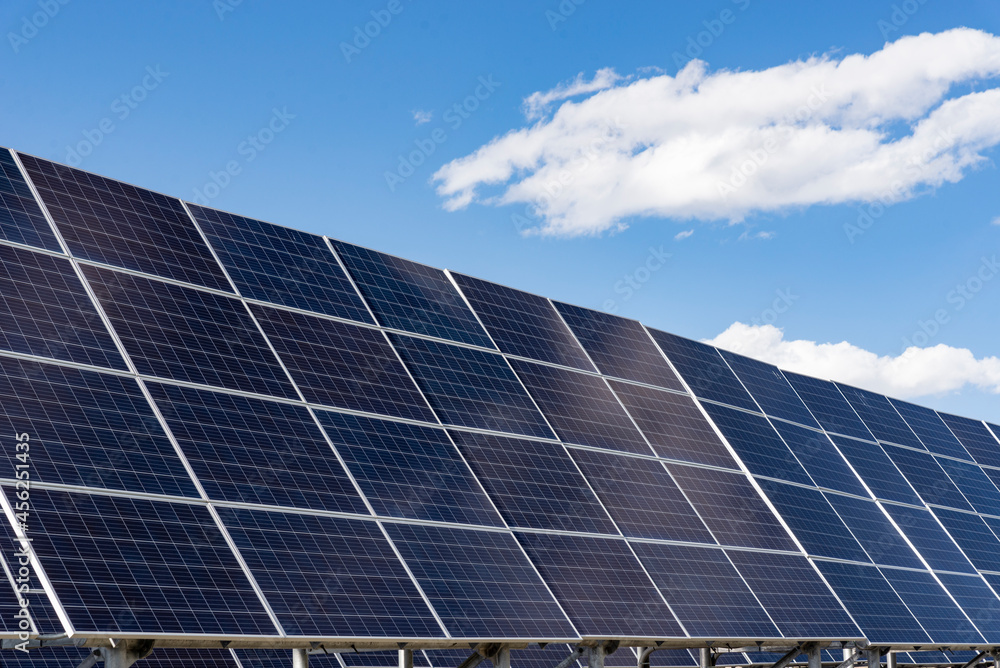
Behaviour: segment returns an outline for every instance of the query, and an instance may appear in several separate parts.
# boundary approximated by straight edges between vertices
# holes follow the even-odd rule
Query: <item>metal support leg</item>
[[[588,664],[589,668],[604,668],[605,652],[605,647],[603,643],[601,643],[597,646],[588,648]]]
[[[712,658],[711,649],[707,647],[703,648],[700,648],[699,659],[699,668],[712,668]]]
[[[808,668],[821,668],[822,660],[821,649],[818,644],[813,644],[809,646],[807,654],[808,660]]]
[[[650,668],[651,664],[651,655],[655,648],[653,647],[647,647],[645,648],[640,648],[637,664],[637,668]]]
[[[897,656],[895,652],[888,652],[886,658],[887,668],[897,668]]]
[[[491,657],[494,667],[495,668],[511,668],[511,651],[509,647],[504,647],[499,650],[495,656]],[[412,668],[412,661],[410,665],[408,668]]]
[[[398,652],[398,668],[413,668],[413,650],[407,649],[400,649]]]
[[[292,649],[292,668],[308,668],[309,662],[308,650],[303,648]]]
[[[115,648],[102,648],[105,668],[129,668],[137,661],[146,657],[152,652],[155,640],[135,640],[131,641],[120,641]]]
[[[867,651],[868,668],[880,668],[881,662],[881,651],[877,648],[869,648]]]

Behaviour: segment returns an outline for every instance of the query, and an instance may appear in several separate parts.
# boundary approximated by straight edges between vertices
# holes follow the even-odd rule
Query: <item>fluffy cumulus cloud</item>
[[[971,386],[992,393],[1000,393],[1000,357],[976,358],[970,350],[940,344],[926,348],[910,347],[897,356],[881,356],[846,342],[834,343],[819,343],[807,340],[785,340],[781,330],[772,325],[750,325],[735,323],[725,331],[706,343],[768,362],[787,370],[821,378],[835,380],[901,398],[908,398],[952,392]]]
[[[904,37],[871,54],[813,57],[758,71],[709,71],[705,62],[692,61],[674,76],[656,73],[624,77],[601,69],[589,82],[582,75],[552,90],[531,95],[525,101],[524,111],[533,124],[496,138],[469,155],[447,163],[434,174],[434,183],[448,210],[457,210],[476,202],[493,205],[514,205],[518,226],[554,235],[594,234],[622,227],[634,217],[656,216],[680,219],[739,221],[750,214],[820,204],[903,200],[960,178],[987,160],[984,152],[1000,142],[1000,89],[992,86],[1000,71],[1000,37],[976,30],[961,28],[939,33]]]

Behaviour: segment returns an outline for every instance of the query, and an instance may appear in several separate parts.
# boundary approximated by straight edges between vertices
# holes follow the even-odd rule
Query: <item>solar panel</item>
[[[1000,542],[983,519],[975,514],[965,513],[939,508],[934,508],[933,513],[976,568],[982,570],[1000,571]]]
[[[871,561],[877,564],[916,569],[924,569],[923,564],[877,503],[873,501],[836,494],[826,493],[826,498],[865,550]]]
[[[718,350],[710,346],[654,329],[647,329],[654,339],[690,387],[693,393],[699,397],[757,412],[759,408],[721,356]]]
[[[59,252],[61,248],[56,238],[21,173],[9,149],[0,149],[0,236],[3,240]]]
[[[391,340],[431,406],[444,423],[449,424],[544,438],[555,438],[554,434],[512,370],[502,356],[474,349],[400,335],[391,335]]]
[[[503,352],[564,366],[590,371],[596,370],[584,351],[549,300],[535,295],[460,274],[452,273],[453,277],[496,343]]]
[[[334,240],[332,244],[382,325],[401,330],[491,348],[496,348],[473,313],[443,271],[397,257]]]
[[[120,182],[20,153],[21,161],[72,254],[78,258],[225,291],[231,291],[228,281],[179,200]]]
[[[939,457],[938,461],[941,466],[955,482],[978,512],[996,515],[1000,515],[1000,493],[994,485],[990,478],[984,473],[983,469],[975,465]]]
[[[249,315],[238,300],[212,293],[91,266],[84,266],[83,270],[130,357],[140,373],[187,382],[297,399],[295,391]]]
[[[1000,445],[987,428],[983,422],[949,414],[938,413],[965,448],[979,464],[1000,467]]]
[[[510,438],[496,435],[451,431],[450,435],[508,524],[514,527],[594,533],[617,534],[615,525],[575,464],[561,444]]]
[[[242,296],[324,314],[374,324],[373,319],[325,241],[323,237],[189,203],[189,209]]]
[[[969,576],[947,573],[940,573],[936,575],[948,591],[967,614],[989,643],[1000,643],[1000,622],[996,614],[1000,604],[996,595],[984,582],[980,576]],[[988,580],[994,579],[991,583],[996,590],[995,577],[985,573],[982,577]]]
[[[920,499],[881,447],[877,443],[856,440],[833,435],[831,439],[853,468],[877,498],[917,505],[921,505]]]
[[[972,565],[932,516],[931,512],[925,509],[889,504],[884,504],[885,509],[902,531],[928,563],[932,569],[952,572],[967,573],[975,572]]]
[[[894,406],[921,441],[924,446],[933,453],[970,461],[973,459],[936,412],[930,409],[894,399],[890,399],[890,403]]]
[[[756,401],[767,415],[815,428],[820,426],[778,368],[772,365],[728,351],[719,349],[720,353]]]
[[[107,329],[68,260],[58,257],[0,245],[0,320],[5,324],[0,331],[0,349],[77,363],[124,370],[126,366]]]
[[[881,572],[911,613],[935,642],[961,644],[983,642],[982,636],[938,583],[929,572],[883,568]]]
[[[785,371],[784,375],[806,405],[826,431],[861,439],[875,440],[873,436],[834,383]]]
[[[846,385],[837,383],[838,388],[861,418],[870,431],[879,440],[920,449],[926,449],[893,406],[885,396]]]
[[[926,504],[942,505],[970,511],[974,510],[964,495],[931,454],[923,451],[917,451],[886,444],[883,449]]]
[[[606,633],[628,637],[685,637],[683,631],[651,580],[625,542],[621,540],[580,536],[519,533],[518,538],[578,630],[584,635],[598,635]]]
[[[348,651],[335,654],[341,665],[345,668],[399,668],[399,656],[398,651]],[[413,651],[413,664],[418,668],[430,668],[431,664],[424,651]],[[467,652],[463,657],[458,659],[459,662],[468,656]],[[459,650],[460,654],[465,650]],[[453,650],[444,650],[450,652]]]
[[[330,406],[431,422],[436,420],[413,381],[381,332],[342,322],[253,304],[251,310],[307,401]]]
[[[588,354],[603,374],[683,392],[684,387],[644,328],[639,322],[617,316],[567,304],[555,302],[555,306]]]
[[[818,486],[861,496],[868,496],[866,490],[827,436],[822,432],[774,419],[771,424],[781,437],[804,469]]]

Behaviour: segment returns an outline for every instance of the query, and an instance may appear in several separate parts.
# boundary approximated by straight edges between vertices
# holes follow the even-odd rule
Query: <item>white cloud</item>
[[[674,236],[675,241],[680,241],[686,239],[690,237],[694,234],[694,229],[688,229],[690,230],[685,230],[678,233]]]
[[[991,222],[992,225],[996,226],[1000,226],[1000,216],[994,218]]]
[[[753,213],[824,204],[909,198],[946,183],[959,181],[971,169],[986,163],[985,151],[1000,143],[1000,88],[983,87],[983,81],[1000,75],[1000,37],[976,30],[961,28],[940,33],[903,37],[872,54],[815,57],[761,70],[708,72],[705,62],[692,61],[673,77],[655,74],[625,78],[603,69],[588,83],[580,77],[549,92],[532,94],[524,103],[530,116],[556,101],[594,89],[584,99],[564,101],[549,117],[496,138],[469,155],[443,165],[433,177],[447,210],[461,209],[474,202],[496,205],[523,204],[515,211],[545,235],[582,235],[623,228],[634,217],[657,216],[684,219],[738,221]],[[956,90],[957,84],[975,85],[979,91]]]
[[[415,125],[418,126],[427,123],[431,121],[433,117],[433,111],[417,110],[412,110],[412,115],[415,121]]]
[[[748,230],[742,233],[739,238],[740,241],[759,240],[769,240],[774,238],[777,234],[775,231],[761,231],[754,233],[752,233]]]
[[[610,88],[622,78],[611,68],[604,68],[596,72],[592,80],[588,82],[584,80],[584,73],[580,73],[571,81],[562,83],[548,91],[534,93],[523,100],[523,110],[526,117],[530,120],[535,120],[541,117],[552,102],[563,100],[579,95],[590,93]]]
[[[752,326],[737,322],[707,343],[773,364],[783,369],[825,379],[835,380],[895,397],[908,398],[954,392],[970,386],[992,393],[1000,393],[1000,357],[976,358],[970,350],[939,344],[928,348],[909,347],[898,356],[878,355],[846,342],[834,343],[819,343],[807,340],[785,340],[782,331],[773,325]]]

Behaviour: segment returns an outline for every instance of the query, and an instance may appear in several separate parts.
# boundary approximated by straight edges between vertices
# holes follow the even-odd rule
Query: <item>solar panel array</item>
[[[621,639],[627,645],[824,639],[929,648],[1000,645],[1000,428],[828,381],[806,377],[639,324],[329,239],[196,205],[4,149],[0,153],[0,421],[6,578],[0,636],[18,638],[18,547],[30,541],[30,633],[100,638],[219,639],[415,642],[431,649],[460,641],[580,642],[581,638]],[[279,660],[263,650],[235,650],[197,660],[245,667]],[[393,653],[335,657],[342,668],[396,663]],[[555,644],[519,659],[524,666],[557,664],[566,646]],[[416,666],[454,665],[463,651],[427,649]],[[678,648],[653,665],[693,665],[693,655]]]

